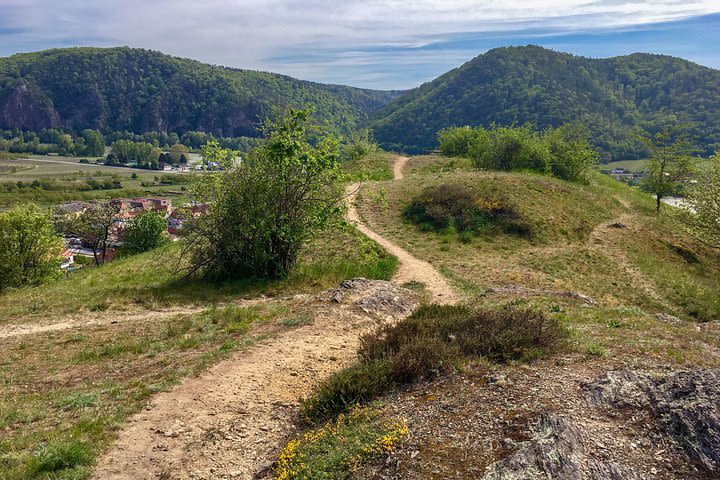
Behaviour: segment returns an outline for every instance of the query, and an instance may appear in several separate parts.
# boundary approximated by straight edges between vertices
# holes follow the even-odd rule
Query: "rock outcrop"
[[[324,295],[325,299],[335,303],[352,303],[367,313],[385,315],[396,317],[409,315],[419,303],[416,295],[411,291],[388,281],[378,280],[370,280],[363,278],[356,278],[342,282],[338,288],[331,290]]]
[[[571,419],[552,414],[543,414],[534,430],[534,436],[511,455],[494,464],[482,480],[532,480],[537,479],[578,480],[583,479],[606,480],[628,480],[639,478],[633,473],[611,462],[602,462],[593,458],[587,452],[582,438],[587,435]]]
[[[720,477],[720,369],[699,369],[690,371],[679,371],[655,374],[632,371],[613,371],[598,379],[582,386],[586,397],[591,404],[600,407],[618,409],[637,409],[647,411],[655,421],[658,428],[673,439],[699,468]]]
[[[40,130],[44,128],[52,128],[60,125],[60,118],[52,103],[43,92],[32,83],[22,81],[5,93],[4,98],[0,97],[0,126],[30,130]]]

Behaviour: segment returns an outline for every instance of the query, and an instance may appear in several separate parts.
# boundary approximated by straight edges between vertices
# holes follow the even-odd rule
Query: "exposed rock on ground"
[[[589,479],[628,480],[638,478],[635,474],[627,471],[612,462],[602,462],[588,456],[583,441],[585,434],[572,420],[553,414],[542,414],[538,423],[533,429],[534,437],[511,455],[494,464],[490,472],[483,477],[484,480],[496,480],[565,479],[569,480],[580,479]]]
[[[366,313],[385,315],[408,315],[418,304],[418,299],[411,291],[388,281],[376,280],[370,280],[363,278],[355,278],[343,282],[339,287],[328,292],[327,297],[331,302],[338,303],[345,302],[354,304],[360,308]]]
[[[366,467],[353,478],[397,480],[483,479],[488,480],[626,480],[702,480],[719,477],[690,461],[684,449],[658,425],[655,416],[643,410],[630,407],[614,408],[588,400],[588,386],[605,377],[607,366],[599,362],[579,363],[575,357],[567,356],[520,366],[467,366],[462,373],[417,385],[406,391],[394,393],[386,398],[386,414],[406,418],[410,434],[398,451],[387,458]]]
[[[633,371],[612,371],[599,379],[582,386],[590,404],[617,409],[639,409],[648,412],[658,427],[673,439],[700,468],[720,477],[720,369],[701,369],[692,371],[681,371],[658,374],[652,374]]]

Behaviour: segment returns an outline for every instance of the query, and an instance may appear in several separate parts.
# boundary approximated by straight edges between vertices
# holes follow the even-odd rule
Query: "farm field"
[[[190,180],[190,174],[147,170],[100,165],[92,163],[80,163],[80,158],[64,157],[28,156],[28,158],[6,159],[0,160],[0,208],[7,208],[16,204],[31,202],[43,205],[49,205],[76,200],[92,200],[149,195],[171,196],[178,201],[187,201],[184,185]],[[120,188],[115,187],[115,182],[119,182]],[[89,162],[94,162],[96,158],[89,158]],[[193,156],[192,161],[197,161],[197,156]]]

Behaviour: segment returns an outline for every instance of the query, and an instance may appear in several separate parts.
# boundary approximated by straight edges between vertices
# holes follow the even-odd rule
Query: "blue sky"
[[[720,68],[720,0],[566,0],[520,1],[502,0],[353,0],[235,0],[97,0],[91,3],[84,0],[0,0],[0,56],[55,47],[124,45],[147,48],[217,64],[283,73],[304,79],[382,89],[410,88],[429,80],[496,46],[534,44],[590,57],[605,57],[641,51],[679,56],[713,68]]]

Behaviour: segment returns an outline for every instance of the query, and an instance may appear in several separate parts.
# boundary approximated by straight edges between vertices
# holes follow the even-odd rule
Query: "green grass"
[[[129,197],[149,195],[160,195],[169,196],[178,201],[188,201],[187,195],[177,193],[182,191],[184,180],[192,178],[189,174],[173,173],[169,175],[180,181],[172,185],[142,185],[141,183],[152,184],[155,178],[166,176],[167,172],[145,170],[80,163],[79,158],[67,157],[54,157],[32,156],[31,158],[0,161],[0,208],[30,202],[46,205],[52,205],[68,201],[81,200],[98,200],[122,197]],[[108,180],[120,181],[122,189],[88,190],[87,184],[89,180],[103,181]],[[52,188],[12,188],[19,182],[30,183],[36,180],[51,182]]]
[[[361,276],[366,278],[389,279],[397,268],[397,259],[388,255],[374,243],[351,228],[327,231],[312,240],[303,253],[297,267],[288,278],[278,281],[268,281],[249,278],[232,282],[210,283],[200,280],[184,280],[173,274],[172,270],[178,249],[178,244],[143,254],[123,258],[98,268],[92,267],[74,272],[68,277],[36,288],[23,288],[0,295],[0,324],[41,320],[50,315],[77,314],[78,312],[129,311],[164,308],[181,305],[204,305],[262,294],[275,295],[291,292],[298,293],[312,293],[335,286],[345,279]]]
[[[240,297],[287,295],[316,292],[333,287],[349,277],[388,278],[395,272],[398,261],[351,227],[327,231],[313,239],[302,254],[299,264],[291,276],[281,281],[246,280],[215,285],[198,280],[181,280],[172,275],[167,266],[178,246],[125,258],[100,267],[79,271],[55,283],[7,292],[0,297],[0,325],[41,321],[79,315],[110,317],[118,311],[138,312],[180,305],[206,307],[198,313],[172,316],[159,314],[133,320],[1,340],[3,352],[0,362],[0,432],[0,479],[87,479],[95,456],[109,444],[118,428],[154,394],[169,388],[182,378],[199,372],[227,355],[271,334],[313,322],[308,312],[288,299],[247,307],[233,304]]]
[[[375,181],[390,180],[394,177],[391,162],[394,154],[379,150],[376,152],[353,161],[349,161],[343,164],[343,170],[348,176],[348,180],[353,182],[360,181]]]
[[[640,159],[636,160],[624,160],[620,161],[610,162],[606,164],[600,164],[597,168],[605,170],[610,170],[619,168],[623,168],[629,170],[633,172],[642,172],[645,168],[646,162],[647,164],[647,159]],[[699,164],[699,168],[702,170],[709,166],[709,162],[705,161],[707,160],[702,158]]]
[[[623,168],[635,172],[641,172],[644,170],[647,159],[638,159],[636,160],[624,160],[620,161],[610,162],[606,164],[600,164],[598,168],[605,170],[605,169],[609,170]]]
[[[517,284],[532,288],[579,291],[609,305],[638,306],[650,312],[664,312],[687,318],[718,318],[716,298],[720,298],[720,252],[708,248],[679,232],[676,226],[655,214],[652,199],[646,194],[600,174],[594,176],[590,185],[575,184],[535,174],[494,172],[453,171],[442,173],[422,173],[434,157],[421,157],[419,166],[411,158],[403,181],[365,185],[359,193],[359,211],[369,226],[420,258],[428,260],[471,297],[492,287]],[[499,198],[519,213],[521,222],[529,225],[534,236],[525,239],[510,235],[479,235],[468,239],[425,230],[405,220],[403,213],[410,201],[426,188],[443,183],[454,183],[466,186],[477,194]],[[699,263],[689,264],[673,247],[679,244],[686,251],[700,259]],[[622,218],[629,229],[604,228],[600,224]],[[372,200],[379,197],[384,199],[383,203]]]
[[[287,328],[281,318],[302,315],[292,304],[270,303],[247,307],[233,305],[209,308],[196,314],[151,318],[144,322],[131,322],[105,327],[86,327],[72,333],[60,332],[5,341],[0,365],[3,393],[0,403],[0,476],[3,480],[78,479],[88,478],[95,456],[106,447],[126,418],[144,405],[150,395],[166,389],[185,376],[197,373],[234,351],[250,345],[256,340]]]

